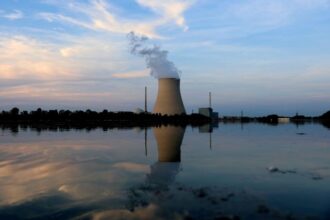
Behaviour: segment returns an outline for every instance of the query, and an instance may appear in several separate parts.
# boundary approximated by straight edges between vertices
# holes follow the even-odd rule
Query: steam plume
[[[179,78],[181,71],[177,69],[173,62],[169,61],[167,57],[169,51],[163,50],[158,46],[154,45],[148,45],[148,38],[143,36],[141,37],[137,36],[133,31],[128,34],[128,38],[130,42],[130,50],[131,54],[138,55],[144,57],[146,62],[147,68],[151,69],[150,70],[150,74],[156,78]]]

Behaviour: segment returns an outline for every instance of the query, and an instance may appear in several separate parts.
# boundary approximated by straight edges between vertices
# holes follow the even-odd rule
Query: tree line
[[[146,112],[137,113],[126,111],[113,112],[106,110],[99,112],[88,109],[84,111],[80,110],[75,111],[65,110],[44,110],[40,108],[30,111],[20,111],[19,108],[15,107],[8,111],[0,111],[0,124],[12,124],[16,123],[23,124],[55,124],[63,126],[73,126],[77,127],[86,126],[93,127],[97,126],[114,127],[145,127],[162,125],[167,124],[187,126],[185,125],[199,125],[212,122],[210,118],[197,114],[186,115],[185,114],[169,116],[167,115],[153,114]],[[257,122],[278,125],[280,116],[274,114],[268,116],[252,118],[248,117],[241,117],[231,118],[224,117],[220,120],[226,123],[227,122],[234,122],[239,121],[242,123]],[[330,111],[316,117],[305,116],[296,114],[295,116],[289,118],[292,123],[302,124],[308,122],[319,122],[329,128],[330,128]]]
[[[114,112],[106,110],[99,112],[88,109],[84,111],[80,110],[75,111],[65,110],[44,110],[40,108],[30,111],[20,111],[16,106],[10,110],[0,112],[0,123],[61,123],[84,124],[88,123],[93,124],[107,124],[111,123],[113,124],[140,125],[153,126],[159,124],[164,124],[168,123],[182,125],[193,124],[197,124],[209,122],[210,119],[204,116],[197,114],[186,115],[186,114],[168,116],[168,115],[153,114],[146,112],[137,113],[125,111]]]

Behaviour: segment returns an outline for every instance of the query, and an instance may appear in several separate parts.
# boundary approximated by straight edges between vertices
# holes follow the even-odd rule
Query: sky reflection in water
[[[151,128],[147,130],[147,145],[145,141],[145,130],[136,129],[126,130],[93,130],[89,132],[82,130],[72,130],[64,132],[43,131],[39,133],[30,130],[20,131],[13,136],[9,130],[0,130],[0,219],[41,219],[45,218],[62,219],[233,219],[285,219],[289,218],[302,219],[330,219],[330,167],[329,163],[330,147],[329,130],[317,124],[308,124],[297,127],[292,124],[273,126],[257,124],[249,124],[242,126],[238,124],[221,124],[212,134],[208,133],[208,128],[174,127]]]

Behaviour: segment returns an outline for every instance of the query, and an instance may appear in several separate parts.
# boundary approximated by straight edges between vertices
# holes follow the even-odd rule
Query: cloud
[[[122,79],[140,78],[147,77],[150,75],[148,71],[147,70],[144,70],[140,71],[133,71],[121,73],[115,73],[111,75],[112,77]]]
[[[123,87],[117,88],[118,85],[111,82],[116,78],[130,78],[143,77],[148,74],[144,71],[131,71],[125,58],[125,51],[129,55],[127,51],[123,50],[120,42],[112,41],[111,45],[108,42],[108,36],[94,37],[83,36],[79,37],[59,35],[60,43],[41,40],[27,36],[22,35],[0,36],[0,49],[1,47],[0,59],[0,97],[3,101],[2,104],[17,102],[24,105],[38,101],[39,106],[50,102],[55,103],[95,103],[92,105],[103,103],[105,99],[124,102],[122,97]]]
[[[237,17],[245,20],[252,23],[257,24],[264,26],[275,27],[284,25],[292,22],[298,14],[305,11],[312,10],[322,7],[327,7],[330,1],[326,0],[295,0],[291,1],[283,0],[276,1],[264,0],[249,0],[245,2],[240,4],[234,4],[232,8],[233,15]]]
[[[232,5],[229,9],[230,16],[244,22],[244,23],[248,23],[260,26],[271,27],[275,27],[284,24],[289,19],[290,10],[287,6],[287,4],[280,1],[276,1],[254,0],[250,0],[243,3],[237,3]]]
[[[15,86],[8,88],[5,90],[0,91],[0,97],[15,98],[23,98],[27,100],[34,98],[36,98],[40,101],[57,101],[62,102],[69,101],[73,102],[82,101],[91,101],[97,99],[108,99],[112,98],[112,93],[104,91],[104,92],[79,91],[70,90],[64,88],[61,82],[57,83],[36,83],[31,85],[27,85]]]
[[[198,2],[195,8],[201,8],[197,16],[190,16],[190,22],[194,28],[190,31],[191,36],[198,37],[205,35],[209,39],[213,37],[217,40],[222,39],[235,39],[257,34],[262,34],[286,26],[295,26],[293,25],[305,19],[305,23],[315,19],[313,12],[320,12],[320,16],[323,14],[322,9],[329,9],[330,4],[330,0],[293,0],[289,1],[285,0],[242,0],[226,2],[227,1],[218,1],[207,0],[200,2]]]
[[[187,30],[188,28],[185,21],[183,14],[193,3],[192,1],[182,1],[172,0],[165,1],[147,0],[137,0],[138,3],[143,6],[149,8],[153,11],[162,16],[164,20],[164,23],[169,21],[173,21],[179,26],[184,28],[184,30]]]
[[[94,37],[83,36],[79,37],[59,35],[57,40],[61,39],[61,43],[42,40],[23,35],[14,35],[10,36],[0,36],[0,46],[1,50],[0,59],[0,80],[7,80],[32,79],[37,81],[60,80],[74,80],[93,77],[95,78],[109,76],[113,73],[119,70],[125,71],[126,61],[122,57],[126,54],[122,47],[122,43],[114,41],[110,44],[108,42],[108,36]]]
[[[27,77],[41,80],[46,79],[63,77],[68,78],[73,77],[74,73],[70,69],[68,64],[59,59],[59,54],[56,49],[55,45],[49,43],[41,42],[37,40],[23,36],[13,36],[9,37],[0,37],[0,46],[1,50],[0,59],[0,73],[1,71],[0,79],[18,79]]]
[[[312,9],[310,8],[325,7],[329,7],[330,5],[330,1],[328,0],[293,0],[293,3],[297,4],[302,7]]]
[[[162,3],[158,1],[144,0],[136,0],[140,6],[149,8],[156,13],[160,17],[154,18],[147,18],[139,21],[135,20],[130,20],[117,16],[111,9],[111,5],[105,1],[101,0],[93,0],[88,4],[80,4],[71,2],[68,6],[69,11],[81,15],[81,18],[77,19],[67,15],[43,12],[38,14],[40,17],[50,22],[57,21],[74,25],[84,28],[96,31],[104,31],[114,33],[127,33],[134,31],[135,33],[153,38],[157,38],[161,37],[156,32],[157,28],[173,21],[176,25],[185,29],[186,30],[188,29],[183,14],[189,7],[193,3],[186,1],[173,0]]]
[[[9,13],[3,13],[2,15],[0,11],[0,16],[7,19],[11,20],[15,20],[22,19],[24,17],[24,13],[23,15],[22,11],[18,10],[14,10],[13,12]]]
[[[58,21],[63,23],[67,23],[95,31],[104,31],[114,33],[127,33],[133,30],[142,35],[156,38],[159,37],[154,30],[156,25],[152,22],[148,23],[130,22],[120,22],[115,19],[112,14],[106,11],[100,13],[99,8],[93,8],[91,5],[91,11],[84,13],[88,15],[91,21],[82,21],[66,16],[58,14],[48,13],[40,13],[39,16],[51,22]]]

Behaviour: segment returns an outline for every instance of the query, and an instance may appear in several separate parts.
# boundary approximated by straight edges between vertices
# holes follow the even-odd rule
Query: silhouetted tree
[[[19,109],[16,107],[15,107],[10,110],[10,114],[15,117],[17,117],[19,114]]]

